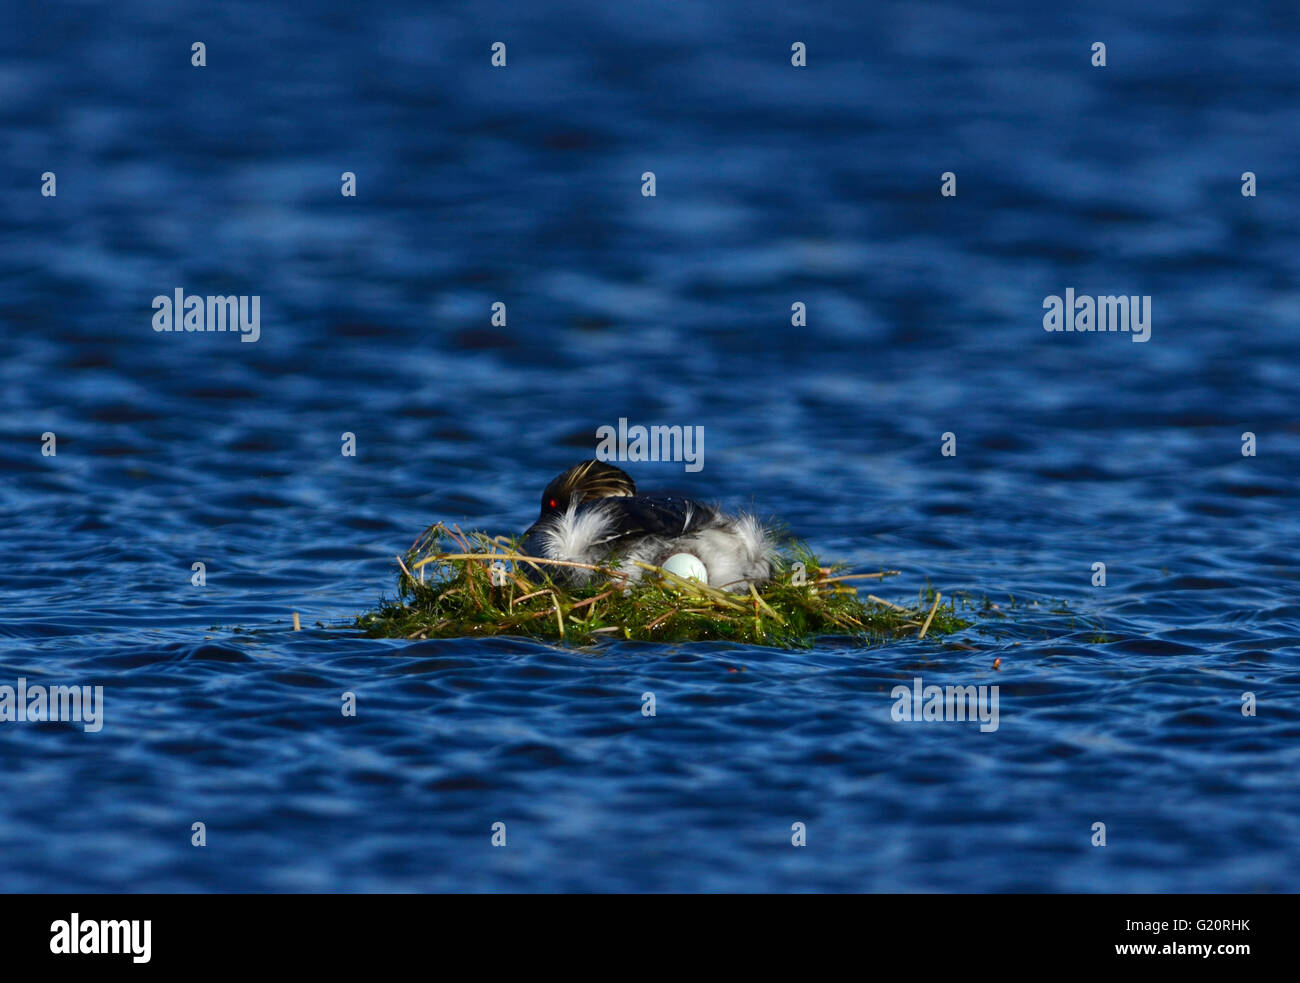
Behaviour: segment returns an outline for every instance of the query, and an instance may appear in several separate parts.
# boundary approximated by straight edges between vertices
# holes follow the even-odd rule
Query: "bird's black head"
[[[555,478],[546,487],[541,498],[541,518],[567,511],[571,504],[578,504],[586,500],[604,497],[633,496],[637,493],[633,480],[621,469],[610,464],[596,460],[589,460],[573,466]]]

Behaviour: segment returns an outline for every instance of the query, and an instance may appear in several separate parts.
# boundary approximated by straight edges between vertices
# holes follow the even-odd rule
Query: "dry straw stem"
[[[511,635],[583,644],[610,637],[661,642],[718,639],[771,646],[804,647],[825,636],[849,636],[866,643],[953,632],[966,626],[951,601],[942,611],[936,594],[927,614],[920,600],[911,608],[869,594],[864,601],[850,581],[890,577],[898,571],[846,574],[822,567],[805,545],[792,540],[785,545],[772,580],[747,586],[743,593],[728,592],[643,563],[641,580],[631,583],[626,571],[602,565],[520,555],[515,540],[462,531],[438,522],[425,531],[399,561],[398,597],[357,618],[357,626],[374,636],[420,638]],[[588,586],[571,587],[564,570],[585,569],[597,575]],[[791,575],[796,561],[818,575],[796,584]],[[520,575],[528,567],[533,580]]]
[[[942,597],[942,593],[936,592],[933,605],[930,610],[920,631],[919,637],[924,638],[929,629]]]

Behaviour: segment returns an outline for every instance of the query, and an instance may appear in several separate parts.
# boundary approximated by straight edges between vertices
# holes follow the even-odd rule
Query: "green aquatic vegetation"
[[[898,571],[851,574],[823,566],[804,544],[791,540],[782,551],[774,578],[743,593],[725,592],[647,565],[640,581],[632,583],[617,569],[521,556],[515,539],[470,533],[439,523],[426,530],[398,562],[401,569],[396,597],[357,617],[356,626],[371,636],[418,639],[510,635],[585,644],[608,638],[669,642],[715,639],[778,647],[806,647],[822,636],[849,636],[869,645],[904,638],[946,635],[969,626],[957,613],[955,602],[934,591],[923,593],[912,607],[869,595],[863,599],[853,581],[882,580]],[[591,586],[571,587],[553,577],[564,566],[585,567],[601,574]],[[541,571],[537,583],[523,576],[517,568],[526,563]]]

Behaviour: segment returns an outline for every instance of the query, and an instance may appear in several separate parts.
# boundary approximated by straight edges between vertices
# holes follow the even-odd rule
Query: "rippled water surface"
[[[1300,19],[1293,5],[1164,3],[1056,11],[1048,5],[832,4],[354,6],[124,3],[0,13],[0,681],[103,685],[105,726],[0,722],[0,889],[15,891],[841,890],[1300,891],[1299,302]],[[619,420],[704,427],[705,469],[630,464],[635,477],[782,518],[823,556],[903,574],[875,590],[902,601],[926,586],[998,605],[961,636],[862,649],[835,640],[795,653],[713,644],[565,649],[516,640],[377,641],[337,629],[395,587],[395,555],[435,518],[500,533],[523,528],[547,479],[593,450],[595,428]],[[1067,289],[1153,296],[1152,340],[1044,332],[1042,300]],[[180,286],[192,293],[260,295],[261,339],[153,332],[151,300]],[[919,676],[927,683],[1000,686],[1000,727],[892,721],[890,690]],[[1092,41],[1108,42],[1108,67],[1089,66]],[[807,42],[808,68],[790,67],[791,42]],[[508,43],[507,68],[489,66],[494,40]],[[38,194],[43,171],[57,173],[57,198]],[[945,170],[957,173],[957,198],[937,193]],[[792,303],[807,303],[808,327],[790,327]],[[207,68],[189,65],[194,40],[207,43]],[[357,197],[338,194],[344,170],[357,173]],[[193,822],[207,823],[208,846],[190,846]],[[490,846],[494,822],[507,823],[508,847]],[[792,823],[807,824],[808,846],[790,846]],[[357,717],[339,714],[344,691],[358,695]],[[641,196],[642,172],[656,172],[657,197]],[[1239,193],[1245,170],[1257,174],[1258,197]]]

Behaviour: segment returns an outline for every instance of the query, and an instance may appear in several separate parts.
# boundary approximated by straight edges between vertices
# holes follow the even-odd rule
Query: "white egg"
[[[699,558],[689,553],[675,553],[662,563],[662,569],[684,579],[691,579],[708,584],[708,570]]]

